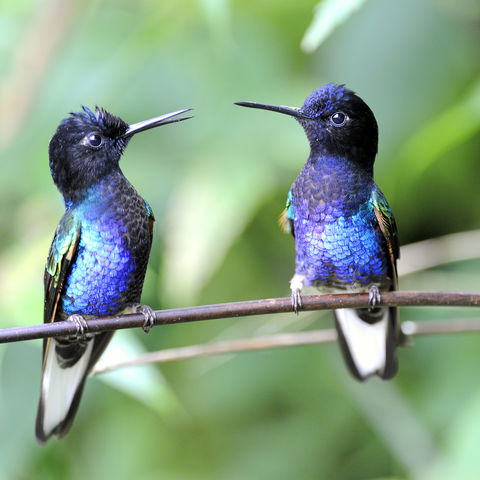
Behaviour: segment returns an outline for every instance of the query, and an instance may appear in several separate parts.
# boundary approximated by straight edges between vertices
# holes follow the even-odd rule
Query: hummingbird
[[[330,83],[312,92],[300,108],[247,102],[236,102],[241,106],[273,111],[294,117],[303,128],[310,144],[310,155],[287,195],[286,207],[279,220],[284,230],[295,237],[295,273],[290,283],[293,309],[296,313],[301,306],[301,293],[304,287],[311,286],[324,293],[369,292],[368,308],[334,309],[334,317],[340,347],[349,370],[356,379],[363,381],[375,374],[385,380],[394,377],[398,367],[395,350],[399,336],[397,323],[398,308],[380,306],[381,299],[380,290],[389,291],[397,289],[397,275],[396,262],[399,257],[398,233],[394,217],[385,197],[374,181],[373,168],[378,146],[378,126],[373,112],[361,98],[344,86]]]
[[[65,212],[58,225],[49,251],[44,274],[44,322],[71,321],[77,326],[77,334],[69,337],[44,339],[41,387],[35,432],[38,443],[45,443],[52,434],[60,438],[69,431],[78,408],[86,378],[112,337],[113,331],[90,335],[86,330],[86,319],[115,314],[140,312],[145,318],[143,328],[146,333],[155,321],[151,307],[139,304],[151,246],[155,218],[151,208],[121,172],[119,161],[132,136],[146,130],[192,117],[177,117],[191,109],[184,109],[130,125],[103,109],[96,107],[94,112],[83,105],[83,112],[74,112],[62,120],[49,144],[49,164],[53,181],[64,198]]]

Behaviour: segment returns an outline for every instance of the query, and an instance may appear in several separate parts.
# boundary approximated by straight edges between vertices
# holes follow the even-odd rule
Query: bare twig
[[[155,311],[155,325],[162,325],[225,318],[287,312],[291,312],[291,303],[290,298],[277,298],[271,299],[258,300]],[[480,302],[480,293],[428,291],[407,292],[397,291],[395,292],[383,292],[381,305],[388,306],[478,306]],[[57,322],[48,324],[11,328],[0,330],[0,343],[12,342],[42,338],[72,335],[76,333],[77,326],[70,322]],[[368,293],[348,294],[326,295],[303,297],[303,310],[320,310],[340,308],[357,308],[368,307]],[[88,332],[93,333],[123,329],[141,327],[145,320],[142,314],[131,314],[87,320]]]
[[[233,340],[168,349],[147,353],[136,357],[132,359],[106,365],[95,368],[91,376],[101,373],[128,367],[143,365],[151,363],[161,363],[220,354],[227,354],[250,351],[271,349],[302,345],[327,343],[335,341],[337,339],[335,330],[326,329],[305,332],[278,334],[267,336],[254,338]]]
[[[398,264],[398,272],[399,276],[406,275],[430,268],[449,263],[473,259],[480,258],[480,230],[469,231],[450,234],[417,242],[402,246],[400,260]]]
[[[152,363],[162,363],[221,354],[225,354],[299,346],[329,343],[335,342],[337,338],[336,331],[332,328],[322,330],[314,330],[303,332],[279,334],[254,338],[226,341],[161,350],[140,355],[134,358],[104,365],[97,365],[92,372],[91,376],[123,368],[144,365]],[[465,333],[480,332],[480,319],[476,318],[467,319],[463,318],[449,321],[431,321],[419,323],[410,321],[404,322],[401,326],[403,334],[408,337],[415,336],[437,334]]]

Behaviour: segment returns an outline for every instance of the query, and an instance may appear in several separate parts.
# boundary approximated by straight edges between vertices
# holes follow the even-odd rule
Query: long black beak
[[[272,105],[264,104],[253,102],[235,102],[236,105],[252,108],[268,110],[280,113],[289,115],[297,118],[301,118],[310,119],[311,117],[303,113],[300,108],[295,107],[291,107],[279,105]]]
[[[172,118],[178,115],[182,114],[193,109],[188,108],[184,109],[146,120],[130,125],[127,130],[122,136],[124,138],[130,137],[137,133],[153,128],[164,125],[181,121],[186,120],[192,118],[192,116],[183,117],[179,118]]]

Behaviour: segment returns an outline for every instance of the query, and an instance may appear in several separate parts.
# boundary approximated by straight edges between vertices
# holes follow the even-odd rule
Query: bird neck
[[[329,137],[315,130],[312,132],[307,131],[307,136],[309,140],[311,152],[310,159],[317,162],[328,162],[332,158],[336,159],[340,167],[343,162],[345,162],[348,170],[348,165],[351,166],[350,170],[357,168],[364,170],[366,174],[373,178],[373,167],[377,151],[376,144],[358,142],[346,146],[345,142],[337,142],[334,137]]]
[[[367,183],[373,180],[373,163],[374,159],[368,160],[358,156],[353,151],[348,154],[332,154],[323,149],[318,150],[312,148],[306,166],[308,165],[314,170],[318,172],[323,176],[334,176],[338,178],[342,178],[347,183],[353,180],[356,182],[360,179]]]
[[[85,201],[91,201],[97,199],[101,201],[106,201],[110,198],[114,197],[121,189],[122,185],[128,185],[128,181],[119,168],[112,171],[94,183],[84,188],[63,193],[64,203],[67,208],[71,206],[79,204]]]
[[[296,181],[296,187],[300,189],[304,197],[311,198],[315,205],[320,198],[322,202],[342,205],[346,210],[358,208],[358,205],[369,200],[374,183],[372,171],[364,168],[344,156],[334,156],[326,154],[319,154],[312,152]]]

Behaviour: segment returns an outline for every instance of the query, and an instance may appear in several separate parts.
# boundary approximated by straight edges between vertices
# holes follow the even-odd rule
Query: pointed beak
[[[187,112],[193,109],[188,108],[173,112],[146,120],[130,125],[127,130],[122,136],[122,138],[127,138],[132,136],[137,133],[153,128],[164,125],[181,121],[186,120],[192,118],[192,116],[183,117],[179,118],[172,118]]]
[[[272,105],[264,104],[253,102],[235,102],[235,104],[240,106],[252,108],[268,110],[292,116],[296,118],[300,118],[311,119],[311,117],[303,113],[300,108],[295,107],[291,107],[279,105]]]

